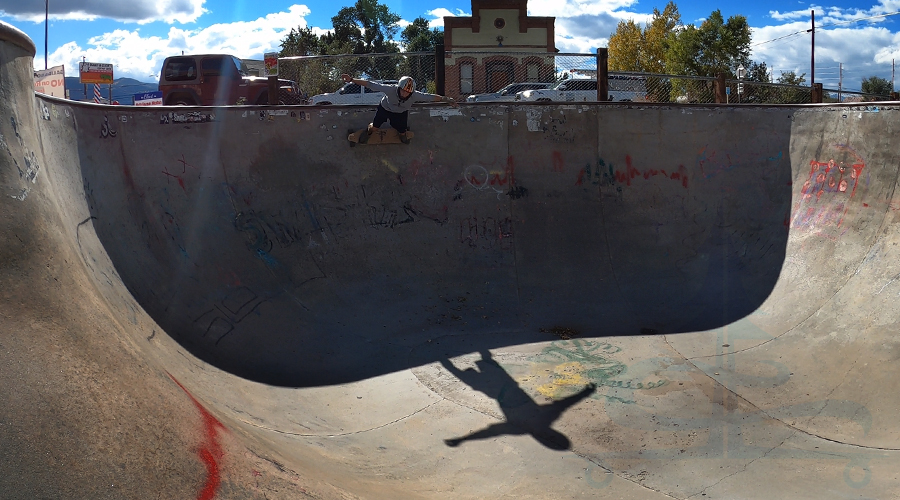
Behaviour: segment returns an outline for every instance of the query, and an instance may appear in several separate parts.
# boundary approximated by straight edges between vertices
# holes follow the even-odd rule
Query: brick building
[[[474,93],[494,92],[511,83],[528,82],[554,82],[554,55],[557,51],[555,47],[554,17],[531,17],[527,15],[527,0],[472,0],[472,17],[444,17],[445,73],[445,94],[459,99]],[[534,54],[548,52],[548,57]]]

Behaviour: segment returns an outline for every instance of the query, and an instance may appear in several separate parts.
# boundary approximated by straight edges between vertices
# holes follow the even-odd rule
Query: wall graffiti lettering
[[[589,164],[579,172],[576,181],[576,185],[580,186],[587,182],[595,185],[604,186],[620,185],[631,186],[634,179],[642,178],[646,180],[659,176],[678,182],[687,190],[689,183],[689,175],[684,165],[679,165],[673,169],[657,169],[651,168],[640,170],[634,167],[630,155],[625,155],[626,167],[625,171],[617,170],[612,163],[608,164],[602,159],[598,159],[597,166],[593,169]]]
[[[415,222],[414,213],[409,207],[403,207],[399,210],[395,208],[390,208],[383,206],[377,206],[369,205],[366,210],[367,220],[367,225],[374,227],[394,228],[400,225]]]
[[[841,227],[842,223],[856,192],[866,165],[862,158],[848,147],[842,145],[837,148],[854,156],[850,163],[831,159],[826,162],[810,161],[810,168],[807,180],[802,185],[799,199],[794,208],[791,223],[792,227],[823,227],[828,226]]]
[[[161,115],[159,123],[162,124],[198,123],[205,123],[214,122],[217,116],[213,113],[191,112],[184,113],[170,112]]]
[[[100,138],[116,137],[117,133],[116,131],[112,129],[109,123],[108,117],[104,115],[104,122],[101,126]]]
[[[597,160],[597,165],[595,168],[588,164],[579,172],[576,181],[576,185],[580,186],[588,183],[597,186],[610,186],[615,184],[615,172],[614,165],[610,163],[608,166],[602,158]]]
[[[236,325],[240,324],[246,317],[255,311],[266,299],[259,296],[250,289],[244,286],[232,291],[223,299],[199,316],[193,322],[199,331],[203,331],[200,337],[213,339],[215,346],[219,344],[224,338],[234,331]]]
[[[322,227],[311,214],[305,219],[306,211],[298,210],[291,215],[258,213],[253,210],[236,215],[234,222],[235,229],[243,233],[246,247],[254,256],[262,261],[266,266],[284,276],[292,283],[297,286],[325,276],[310,252],[329,243],[329,227]],[[284,250],[295,247],[300,244],[302,253],[294,253],[289,265],[282,265],[272,252],[277,249]],[[303,227],[302,220],[311,220],[314,227]]]
[[[501,170],[499,169],[490,169],[480,165],[470,165],[464,170],[463,178],[466,183],[473,188],[480,191],[491,191],[497,194],[499,200],[499,195],[507,195],[515,199],[527,196],[528,190],[521,186],[517,186],[515,179],[515,170],[512,157],[507,157],[507,166]],[[460,199],[459,195],[453,199]]]
[[[460,242],[466,244],[472,248],[481,248],[486,250],[498,247],[503,250],[509,250],[512,248],[513,226],[512,221],[509,217],[501,219],[496,219],[492,217],[469,217],[460,221],[460,229],[459,234]]]

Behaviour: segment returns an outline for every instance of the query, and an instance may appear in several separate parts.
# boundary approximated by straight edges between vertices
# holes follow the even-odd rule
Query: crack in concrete
[[[706,356],[694,358],[687,358],[682,355],[686,362],[690,363],[697,370],[705,375],[728,392],[771,420],[779,422],[796,433],[798,433],[824,440],[833,443],[865,450],[896,451],[900,451],[900,448],[891,448],[868,446],[845,442],[832,439],[801,429],[778,418],[773,416],[716,379],[705,372],[691,361],[693,359],[700,359],[719,356]],[[663,337],[666,343],[677,353],[682,354],[670,344],[665,335]]]
[[[438,400],[420,408],[409,414],[386,423],[370,428],[356,431],[330,434],[309,434],[286,431],[251,422],[235,415],[235,419],[251,426],[264,430],[290,436],[303,437],[313,437],[328,438],[348,436],[365,433],[384,428],[399,422],[415,415],[442,401]]]

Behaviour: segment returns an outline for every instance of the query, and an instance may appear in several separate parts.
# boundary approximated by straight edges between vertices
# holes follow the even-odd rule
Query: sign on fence
[[[162,91],[156,91],[152,92],[147,92],[138,94],[134,94],[134,106],[150,106],[163,105],[163,95]]]
[[[60,65],[44,70],[38,70],[34,72],[34,81],[35,91],[46,94],[51,96],[65,98],[65,75],[64,66]]]
[[[113,84],[113,64],[101,63],[81,62],[79,65],[79,83],[86,84]]]
[[[274,52],[269,53],[265,53],[264,57],[265,75],[262,75],[268,77],[278,76],[279,72],[278,69],[278,54]]]

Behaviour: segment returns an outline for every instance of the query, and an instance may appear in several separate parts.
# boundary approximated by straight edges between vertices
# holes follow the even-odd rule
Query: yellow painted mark
[[[537,387],[537,391],[544,396],[550,398],[556,398],[562,392],[568,394],[572,386],[584,386],[588,384],[589,380],[582,376],[585,370],[583,365],[579,362],[574,361],[561,364],[554,367],[550,382]]]
[[[385,159],[381,159],[382,163],[390,170],[395,173],[399,173],[399,169],[393,165],[388,161]]]

